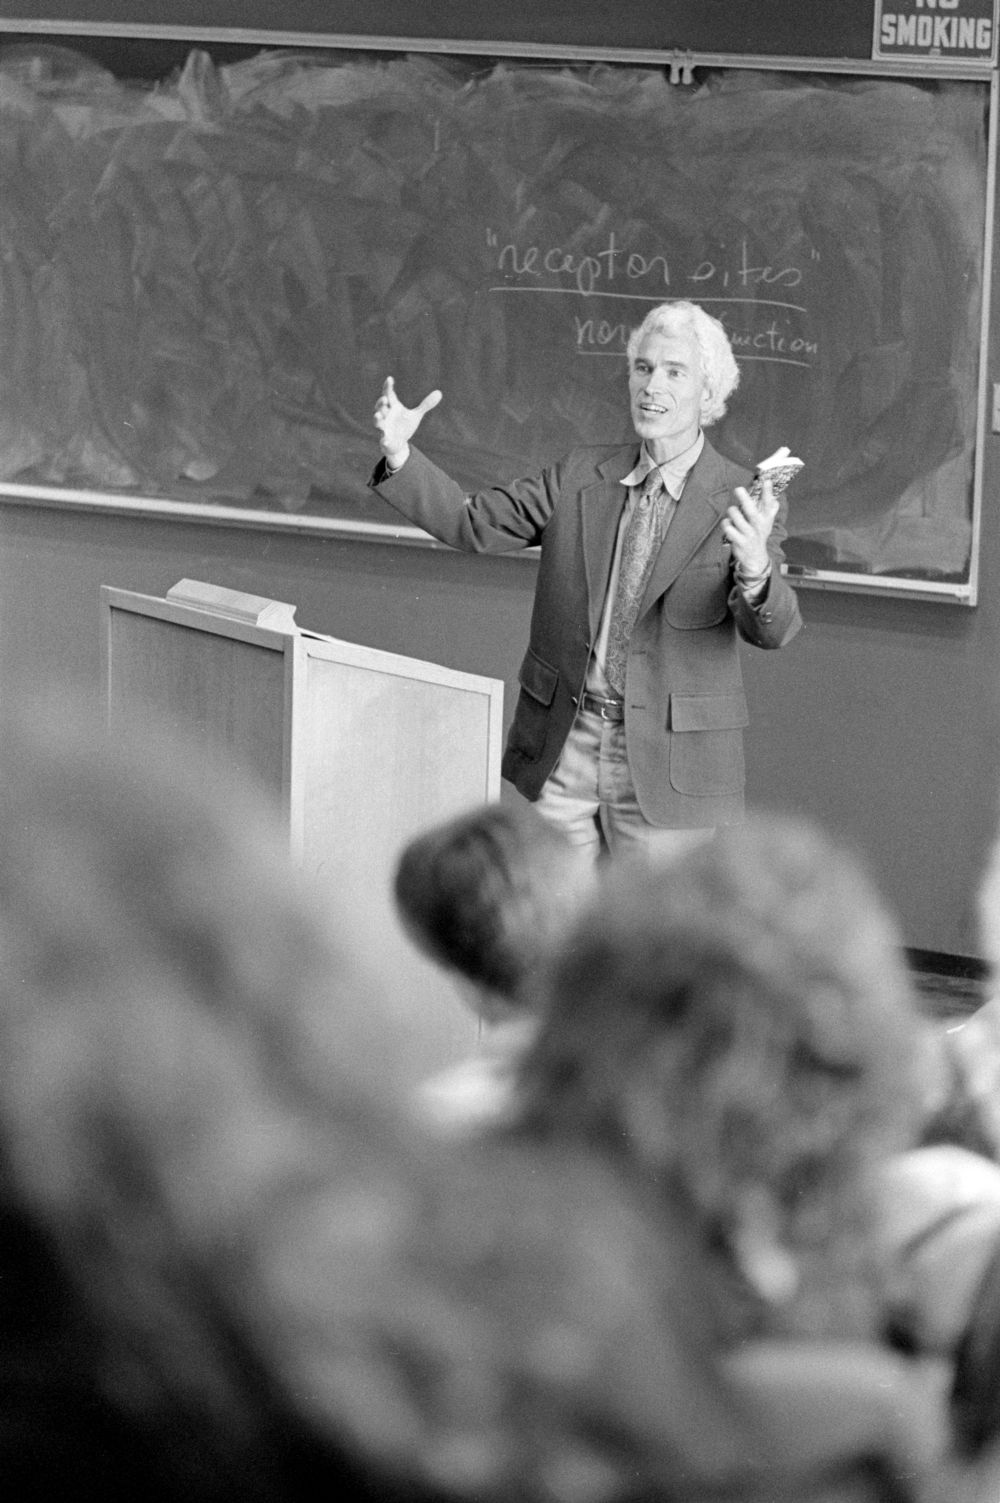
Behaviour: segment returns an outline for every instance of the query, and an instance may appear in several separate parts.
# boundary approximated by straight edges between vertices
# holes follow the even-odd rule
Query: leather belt
[[[603,698],[586,692],[581,696],[580,705],[584,710],[599,715],[602,720],[613,722],[621,722],[625,719],[624,705],[622,700]]]

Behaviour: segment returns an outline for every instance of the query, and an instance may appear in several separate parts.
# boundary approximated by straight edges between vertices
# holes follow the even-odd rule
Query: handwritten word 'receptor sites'
[[[515,285],[527,288],[548,278],[562,279],[554,284],[536,290],[573,291],[585,296],[610,290],[615,284],[624,288],[642,281],[651,289],[670,289],[675,281],[703,287],[707,284],[743,290],[757,288],[794,289],[802,283],[803,273],[796,265],[780,266],[754,264],[747,241],[744,237],[732,264],[725,267],[705,258],[693,269],[674,279],[667,255],[660,252],[649,255],[619,246],[614,231],[609,232],[604,249],[583,252],[558,246],[533,245],[521,246],[512,241],[502,244],[496,231],[487,229],[487,244],[496,254],[496,268],[501,276],[530,280],[491,289],[497,291],[512,290]]]
[[[654,303],[687,296],[709,307],[727,328],[735,352],[740,359],[772,361],[809,367],[818,355],[818,345],[795,328],[796,320],[808,312],[802,302],[790,300],[804,281],[803,270],[794,264],[774,266],[755,261],[745,238],[729,261],[704,259],[689,270],[678,272],[663,252],[648,255],[621,247],[612,231],[602,249],[583,251],[553,245],[504,243],[493,229],[487,231],[487,240],[502,282],[489,288],[493,293],[568,295],[604,304],[609,299]],[[641,318],[620,319],[586,309],[571,316],[576,353],[583,355],[625,355],[630,330]],[[741,327],[732,327],[732,315],[739,309]],[[754,327],[745,328],[748,310]]]

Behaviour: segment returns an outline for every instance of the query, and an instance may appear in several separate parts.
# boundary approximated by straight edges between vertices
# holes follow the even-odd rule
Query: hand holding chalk
[[[801,459],[791,456],[788,446],[783,446],[757,466],[754,478],[747,489],[752,500],[759,505],[762,499],[764,480],[769,481],[773,498],[777,500],[785,490],[790,482],[805,465]]]
[[[737,487],[735,491],[736,503],[729,507],[722,524],[723,534],[731,547],[734,561],[742,576],[747,579],[764,578],[770,567],[767,543],[779,510],[779,498],[792,478],[803,468],[803,462],[791,455],[789,449],[783,446],[757,466],[754,478],[747,487]]]
[[[409,441],[417,430],[425,414],[439,404],[442,399],[442,392],[436,389],[427,394],[415,408],[408,408],[401,403],[395,391],[394,380],[390,375],[385,380],[381,394],[376,403],[374,414],[375,426],[380,436],[380,445],[390,469],[398,469],[409,456]]]

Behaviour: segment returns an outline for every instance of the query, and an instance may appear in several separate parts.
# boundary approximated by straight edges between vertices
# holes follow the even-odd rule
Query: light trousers
[[[581,708],[578,712],[557,765],[544,785],[535,807],[546,819],[561,827],[582,858],[595,863],[603,854],[616,859],[670,859],[713,838],[714,827],[687,829],[661,828],[648,823],[639,809],[627,761],[624,723],[602,719],[598,713]]]

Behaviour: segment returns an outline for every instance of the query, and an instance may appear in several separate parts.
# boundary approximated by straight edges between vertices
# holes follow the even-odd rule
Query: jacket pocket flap
[[[745,727],[749,722],[746,698],[742,691],[729,694],[713,695],[695,695],[673,694],[670,700],[670,730],[677,732],[706,731],[737,729]]]
[[[533,654],[529,651],[523,662],[518,676],[521,687],[536,700],[545,705],[550,705],[554,697],[558,681],[558,671]]]

